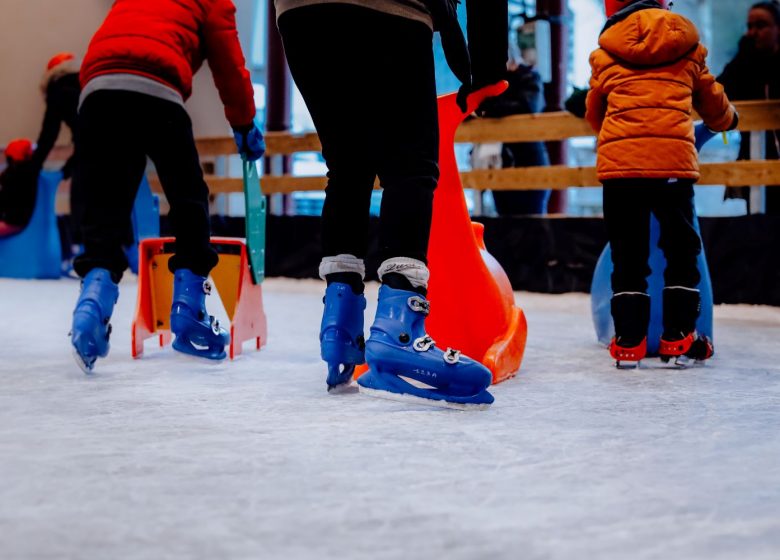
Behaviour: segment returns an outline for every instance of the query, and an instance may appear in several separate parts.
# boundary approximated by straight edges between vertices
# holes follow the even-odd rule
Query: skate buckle
[[[209,316],[210,318],[211,328],[212,332],[216,335],[219,335],[221,332],[221,330],[219,322],[214,316]]]
[[[420,296],[411,296],[407,302],[409,307],[412,311],[422,313],[427,316],[430,311],[430,306],[429,302]]]
[[[416,339],[413,344],[414,351],[423,352],[427,351],[434,346],[435,342],[430,336],[426,334],[425,336]]]
[[[443,356],[444,361],[449,364],[453,365],[458,363],[462,354],[461,351],[448,347],[446,351]]]
[[[210,282],[206,279],[203,283],[203,292],[207,295],[211,295],[211,292],[212,288]]]

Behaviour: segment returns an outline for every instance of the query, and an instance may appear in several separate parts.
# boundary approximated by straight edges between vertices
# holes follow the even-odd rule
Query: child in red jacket
[[[264,153],[263,137],[255,120],[253,89],[237,36],[234,6],[230,0],[116,0],[106,19],[92,39],[80,69],[81,91],[79,118],[79,157],[76,172],[87,197],[83,223],[84,253],[74,261],[74,270],[84,279],[72,322],[72,343],[78,363],[86,373],[92,369],[97,358],[108,355],[109,321],[118,293],[118,283],[128,263],[121,246],[138,187],[145,171],[147,155],[153,162],[170,206],[169,216],[176,239],[176,252],[169,262],[169,268],[175,275],[170,327],[176,338],[173,349],[203,358],[224,359],[229,336],[205,310],[205,296],[211,290],[206,278],[219,259],[210,245],[208,194],[193,136],[192,125],[184,105],[192,90],[192,77],[204,61],[208,61],[241,155],[254,161]]]
[[[598,134],[598,175],[603,184],[604,214],[613,260],[612,288],[614,295],[611,304],[616,333],[609,350],[617,362],[635,363],[645,357],[650,308],[647,286],[649,247],[649,222],[651,211],[660,222],[660,246],[667,260],[663,301],[663,332],[659,351],[663,359],[686,357],[702,360],[713,355],[712,343],[694,330],[700,309],[698,257],[702,241],[694,228],[693,185],[700,178],[692,115],[695,108],[710,130],[721,131],[737,127],[737,115],[719,84],[706,68],[707,50],[700,44],[698,31],[688,19],[668,12],[668,0],[606,0],[608,21],[599,39],[600,48],[591,55],[592,75],[586,117]]]

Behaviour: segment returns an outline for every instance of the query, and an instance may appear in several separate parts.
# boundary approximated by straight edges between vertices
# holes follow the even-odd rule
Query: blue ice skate
[[[341,390],[350,384],[356,365],[365,363],[364,314],[366,300],[364,294],[356,295],[348,284],[341,283],[333,283],[327,287],[324,299],[324,309],[320,333],[321,357],[328,365],[327,387],[329,392]]]
[[[98,357],[106,357],[110,349],[109,339],[111,332],[110,318],[118,296],[118,285],[114,283],[108,270],[101,268],[95,268],[90,271],[82,281],[81,292],[73,313],[72,328],[70,333],[75,361],[86,374],[91,372]]]
[[[425,298],[415,292],[394,289],[384,285],[380,289],[376,319],[370,330],[370,336],[366,346],[366,357],[370,370],[358,379],[359,390],[370,395],[394,400],[423,402],[430,405],[461,409],[485,408],[493,402],[494,398],[487,390],[492,380],[492,373],[481,364],[462,355],[459,351],[447,348],[445,352],[435,347],[433,340],[426,334],[424,322],[429,310],[429,304]]]
[[[230,336],[213,316],[208,315],[205,305],[205,297],[211,293],[211,286],[206,277],[199,276],[187,269],[180,269],[175,272],[174,279],[174,290],[170,321],[171,330],[175,337],[172,347],[177,351],[194,356],[214,360],[221,360],[226,357],[225,346],[229,344]]]

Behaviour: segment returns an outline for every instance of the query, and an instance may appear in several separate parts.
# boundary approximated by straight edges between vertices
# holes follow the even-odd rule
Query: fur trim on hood
[[[40,90],[45,95],[50,84],[65,75],[74,73],[78,74],[80,70],[80,61],[76,59],[69,59],[45,72],[42,77],[40,84]]]

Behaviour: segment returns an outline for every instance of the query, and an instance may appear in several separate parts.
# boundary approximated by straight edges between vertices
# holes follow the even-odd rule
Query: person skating
[[[74,270],[83,279],[81,292],[73,316],[71,339],[78,365],[91,372],[97,358],[107,356],[111,329],[109,322],[118,294],[117,285],[128,263],[121,246],[138,187],[145,170],[147,156],[153,161],[170,207],[169,215],[176,239],[175,253],[168,263],[174,278],[171,324],[175,350],[209,359],[224,359],[229,336],[205,309],[205,296],[211,291],[207,278],[219,257],[210,245],[208,194],[184,101],[191,95],[193,73],[207,60],[241,154],[252,161],[263,155],[265,145],[255,117],[253,89],[237,36],[234,4],[229,0],[117,0],[91,41],[81,68],[81,101],[79,113],[79,155],[77,171],[83,183],[86,200],[83,222],[84,253],[75,259]]]
[[[664,360],[688,358],[703,360],[714,354],[711,342],[694,330],[700,310],[698,257],[702,242],[693,225],[693,184],[700,178],[692,116],[694,108],[712,131],[736,129],[738,117],[723,90],[706,67],[707,49],[700,44],[698,31],[688,19],[670,12],[666,0],[605,0],[608,21],[599,38],[599,48],[590,57],[592,71],[586,117],[598,135],[598,177],[603,184],[604,214],[613,262],[611,309],[616,333],[609,350],[618,365],[636,365],[646,354],[650,299],[647,293],[650,213],[654,214],[660,225],[660,242],[667,262],[663,300],[663,332],[659,351]]]
[[[306,103],[322,143],[322,152],[329,171],[323,215],[323,258],[318,272],[327,283],[320,337],[322,358],[328,363],[327,389],[337,391],[350,383],[356,365],[367,362],[371,370],[357,381],[362,392],[394,399],[421,399],[428,403],[454,407],[487,406],[494,400],[487,390],[492,378],[488,369],[454,351],[445,352],[436,347],[423,328],[429,305],[425,297],[429,274],[426,260],[431,223],[433,194],[438,178],[438,121],[432,45],[434,27],[440,31],[448,62],[463,84],[457,101],[464,108],[465,96],[473,88],[499,81],[505,70],[507,50],[506,29],[508,8],[504,0],[467,1],[469,44],[474,65],[471,73],[468,50],[456,17],[455,3],[448,0],[275,0],[278,23],[291,73]],[[379,244],[382,262],[377,273],[382,283],[376,317],[367,343],[363,339],[365,299],[363,283],[368,242],[369,204],[376,176],[384,189],[380,217]]]

